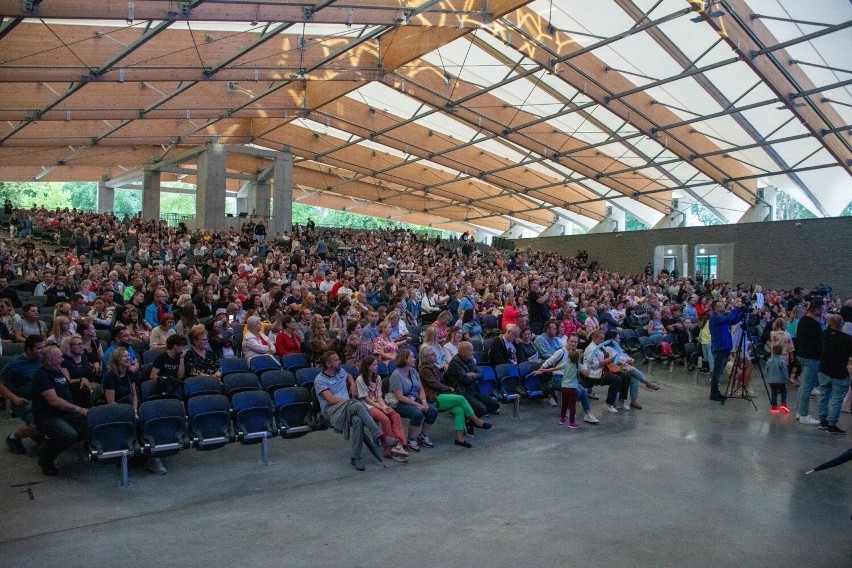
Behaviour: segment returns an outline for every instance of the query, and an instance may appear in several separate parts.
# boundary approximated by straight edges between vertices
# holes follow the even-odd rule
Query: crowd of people
[[[320,370],[314,383],[320,417],[349,437],[352,467],[363,470],[362,439],[367,430],[387,457],[405,462],[412,453],[434,445],[429,432],[441,409],[453,417],[454,444],[470,449],[473,430],[491,428],[486,418],[500,411],[500,402],[480,393],[481,367],[530,362],[544,402],[559,408],[559,424],[579,429],[575,406],[580,401],[586,424],[600,423],[592,408],[596,387],[607,387],[602,411],[613,413],[642,409],[640,389],[660,389],[640,371],[638,359],[668,360],[711,375],[710,400],[725,400],[718,384],[726,371],[749,394],[752,368],[765,356],[774,412],[787,412],[786,387],[798,386],[797,420],[837,434],[841,404],[849,388],[848,362],[852,352],[852,304],[823,291],[771,290],[667,274],[622,274],[591,264],[582,250],[573,259],[539,251],[501,251],[473,243],[468,234],[445,241],[404,230],[327,230],[310,223],[289,233],[269,236],[258,219],[224,232],[195,231],[137,217],[38,208],[22,211],[7,208],[7,216],[27,219],[33,228],[0,241],[0,347],[19,343],[22,351],[0,369],[0,393],[22,424],[5,439],[11,452],[25,454],[24,439],[36,440],[41,470],[56,475],[55,457],[85,435],[87,409],[96,404],[142,404],[138,385],[145,379],[220,376],[223,358],[305,353]],[[142,350],[162,350],[150,366],[140,364]],[[820,394],[818,415],[810,415],[810,399],[815,387]],[[377,369],[389,365],[394,369],[384,386]],[[147,464],[156,474],[167,471],[158,459]],[[342,364],[359,369],[355,377]],[[642,337],[641,351],[631,340]],[[758,341],[740,341],[743,334]]]

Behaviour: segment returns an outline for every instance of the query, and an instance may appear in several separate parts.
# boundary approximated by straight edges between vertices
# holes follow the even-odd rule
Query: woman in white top
[[[173,327],[174,321],[174,317],[171,313],[165,312],[159,320],[160,325],[156,327],[151,331],[149,339],[149,348],[165,350],[168,337],[177,333]]]
[[[392,449],[388,449],[391,459],[406,462],[410,454],[403,448],[408,444],[405,429],[402,424],[399,414],[385,402],[382,392],[382,381],[377,372],[378,368],[378,361],[372,354],[362,358],[359,375],[356,380],[357,397],[367,406],[371,416],[381,428],[385,436],[396,438],[399,442]]]
[[[457,327],[451,327],[447,335],[448,340],[443,346],[444,359],[448,365],[450,360],[458,353],[458,346],[464,337],[461,329]]]
[[[252,316],[247,319],[246,325],[247,329],[242,341],[243,356],[247,362],[252,358],[259,355],[274,353],[274,342],[264,335],[261,330],[262,325],[260,316]]]

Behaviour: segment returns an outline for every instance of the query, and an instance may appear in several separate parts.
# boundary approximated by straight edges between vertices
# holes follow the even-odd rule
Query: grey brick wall
[[[821,282],[829,283],[844,299],[852,296],[852,272],[848,263],[852,244],[852,217],[783,221],[598,234],[522,239],[516,241],[516,248],[530,247],[574,257],[578,249],[588,250],[590,261],[597,261],[606,268],[622,272],[641,272],[648,262],[653,262],[655,246],[686,245],[690,254],[689,259],[690,273],[694,273],[693,253],[699,245],[717,243],[732,243],[734,247],[732,274],[732,282],[758,283],[764,286],[788,288],[799,286],[810,288]],[[730,273],[725,266],[720,274]]]

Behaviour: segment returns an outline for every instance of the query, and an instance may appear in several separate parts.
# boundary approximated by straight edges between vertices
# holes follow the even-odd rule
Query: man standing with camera
[[[737,305],[726,315],[724,301],[716,299],[711,305],[713,312],[709,322],[711,337],[711,349],[713,356],[713,372],[711,378],[711,387],[710,400],[722,402],[727,398],[719,390],[719,382],[722,374],[725,370],[728,358],[733,346],[732,336],[729,328],[739,320],[741,309],[741,301],[737,300]]]

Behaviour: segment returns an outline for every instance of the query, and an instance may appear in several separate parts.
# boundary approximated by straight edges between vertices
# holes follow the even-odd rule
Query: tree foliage
[[[706,207],[695,201],[690,208],[690,213],[697,218],[699,222],[706,226],[719,225],[723,224],[721,220]]]
[[[636,217],[630,213],[626,211],[625,220],[625,230],[628,231],[647,230],[649,227]]]
[[[787,220],[808,219],[817,218],[814,214],[788,194],[778,189],[776,193],[775,220]]]

